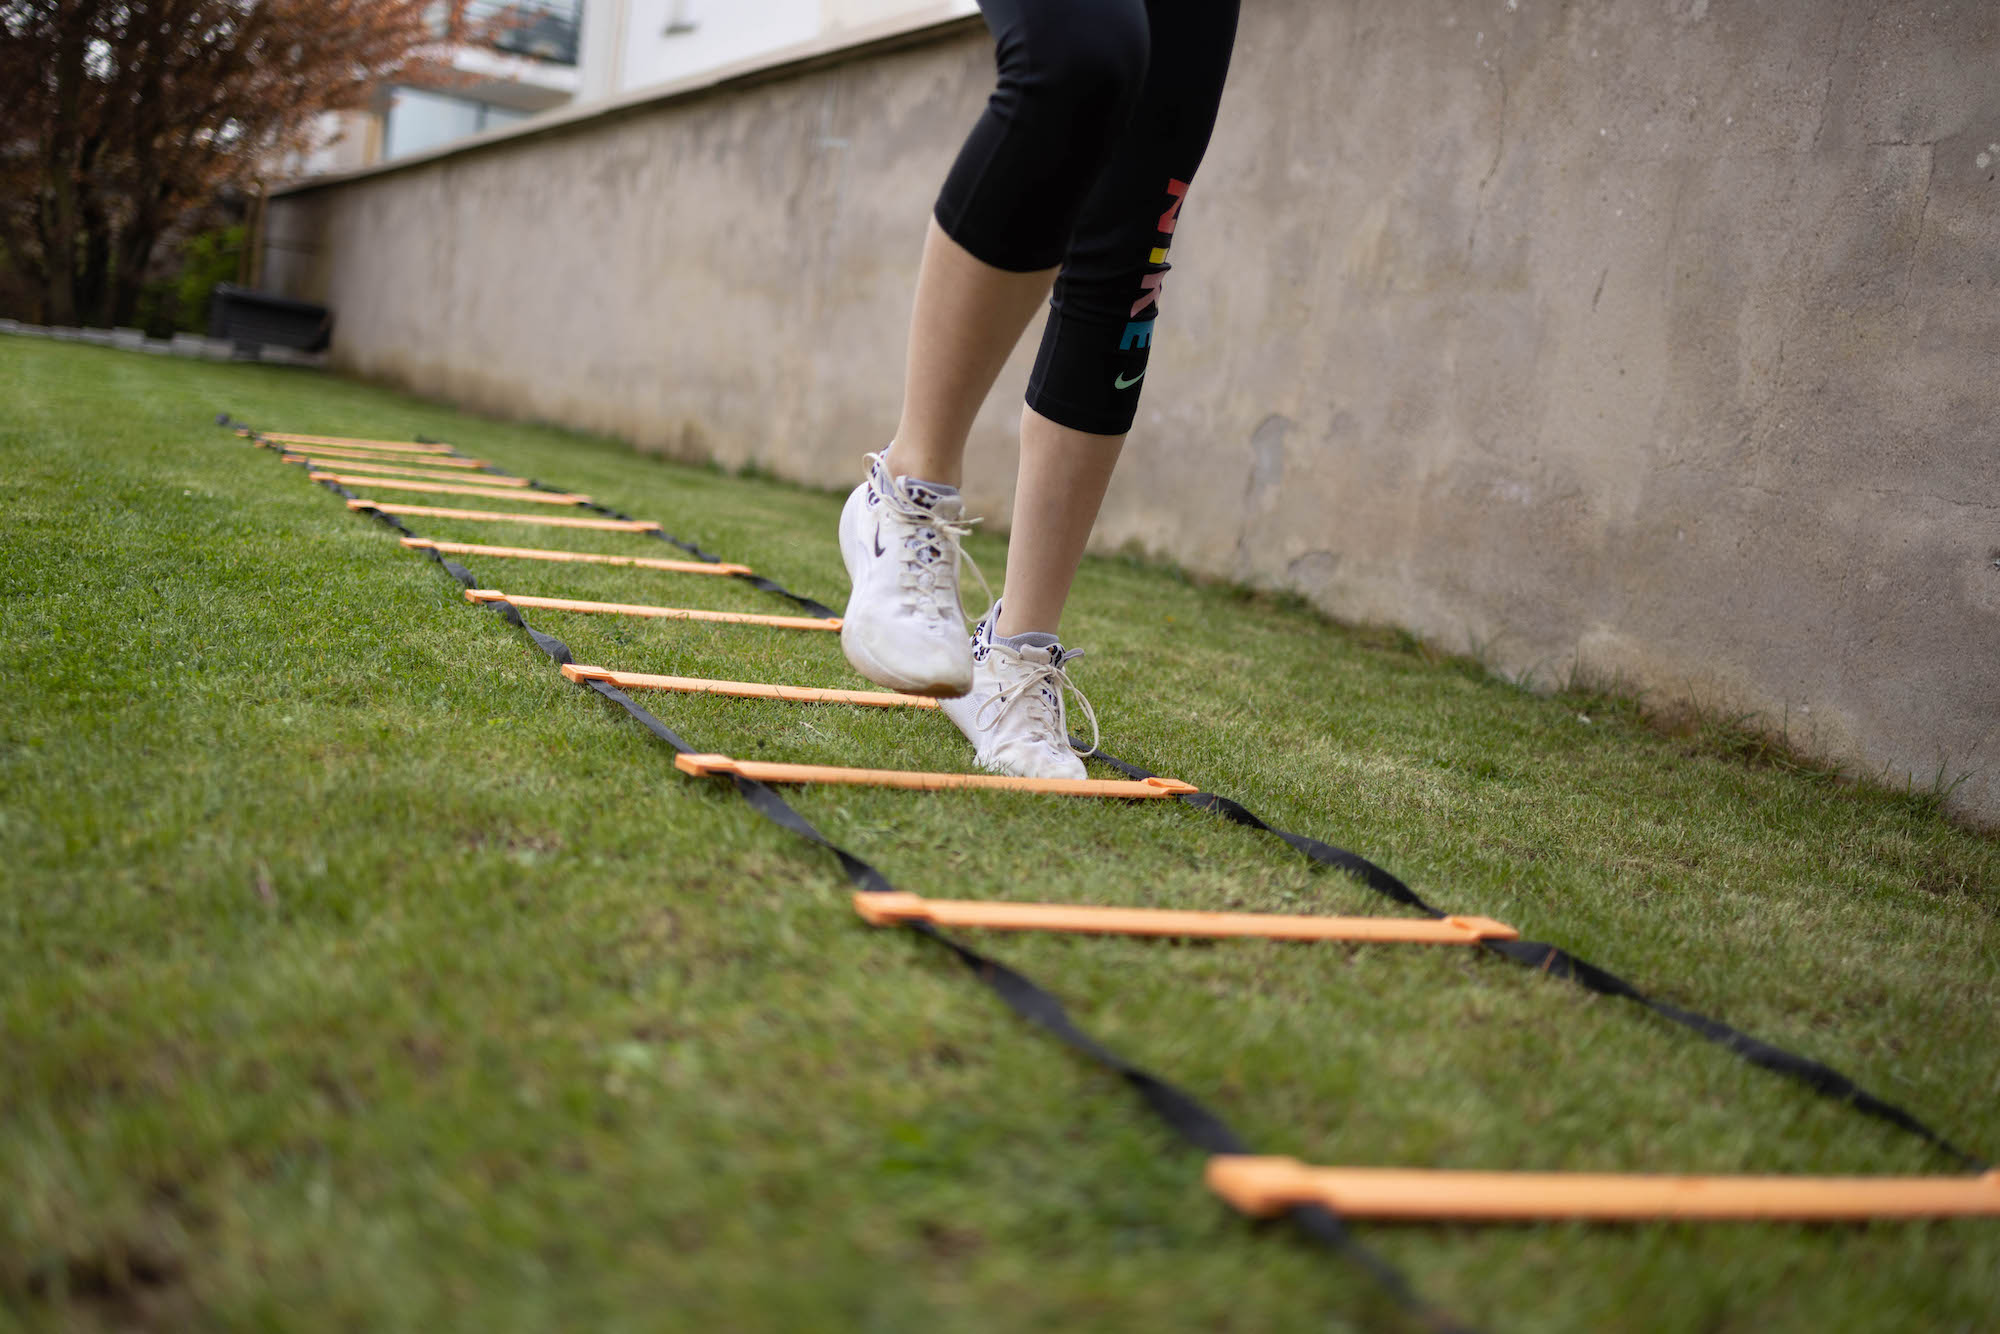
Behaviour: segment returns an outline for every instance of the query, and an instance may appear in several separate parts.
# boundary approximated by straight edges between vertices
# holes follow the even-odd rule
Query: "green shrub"
[[[176,332],[206,333],[212,292],[216,285],[236,279],[246,239],[246,228],[240,224],[195,234],[180,247],[178,271],[147,284],[140,300],[135,322],[150,336],[164,338]]]

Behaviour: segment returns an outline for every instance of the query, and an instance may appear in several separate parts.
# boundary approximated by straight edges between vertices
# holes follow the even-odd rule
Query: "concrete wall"
[[[2000,821],[2000,7],[1988,1],[1491,0],[1250,0],[1214,147],[1185,207],[1140,422],[1099,531],[1104,548],[1135,541],[1202,571],[1302,592],[1338,617],[1400,623],[1450,647],[1481,644],[1507,668],[1560,679],[1573,663],[1675,696],[1789,719],[1794,737],[1890,778],[1970,774],[1956,801],[1966,815]],[[485,410],[597,428],[682,457],[756,462],[803,481],[842,487],[895,423],[903,332],[926,205],[991,79],[984,31],[960,26],[913,47],[667,97],[423,166],[274,200],[272,271],[339,308],[339,365]],[[976,507],[1004,519],[1024,352],[979,423],[969,481]]]

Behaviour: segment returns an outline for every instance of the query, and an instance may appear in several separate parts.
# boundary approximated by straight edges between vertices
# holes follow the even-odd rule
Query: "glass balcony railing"
[[[484,44],[503,52],[570,66],[577,64],[583,0],[470,0],[464,7],[464,19]]]

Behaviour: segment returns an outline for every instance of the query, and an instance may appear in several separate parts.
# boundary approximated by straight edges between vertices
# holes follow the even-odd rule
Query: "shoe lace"
[[[988,652],[1009,653],[1018,661],[1023,674],[983,702],[974,719],[977,729],[993,728],[1016,707],[1024,703],[1031,712],[1031,721],[1040,724],[1080,757],[1096,753],[1101,740],[1098,722],[1089,700],[1068,675],[1065,664],[1084,656],[1084,650],[1059,651],[1048,664],[1029,663],[1004,645],[988,645]],[[1092,739],[1089,749],[1078,749],[1069,738],[1066,692],[1074,695],[1091,727]]]
[[[938,567],[949,555],[955,609],[962,623],[970,620],[958,590],[958,572],[969,568],[990,602],[991,588],[973,558],[964,549],[961,542],[981,520],[977,518],[956,518],[940,514],[911,495],[906,479],[892,475],[883,464],[884,454],[867,455],[872,467],[878,472],[877,489],[890,512],[915,529],[903,539],[902,572],[904,585],[926,601],[933,615],[944,617],[947,609],[938,603]]]

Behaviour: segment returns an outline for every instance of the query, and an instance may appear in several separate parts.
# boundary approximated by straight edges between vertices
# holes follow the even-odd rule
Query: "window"
[[[414,88],[395,88],[385,122],[383,157],[389,159],[420,153],[466,137],[526,119],[530,113],[474,100]]]

